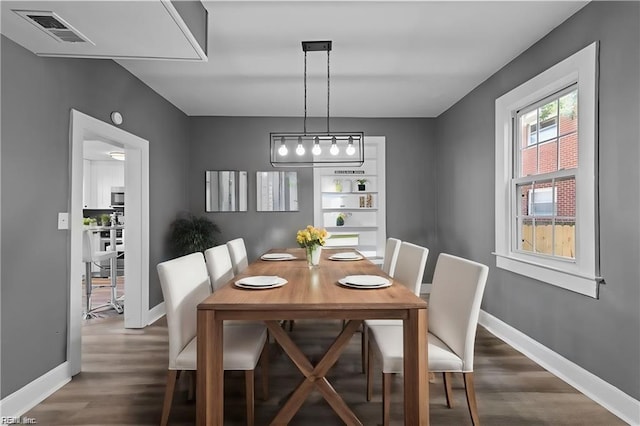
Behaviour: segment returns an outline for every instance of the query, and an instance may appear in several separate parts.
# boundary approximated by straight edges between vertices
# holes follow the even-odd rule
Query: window
[[[544,216],[554,216],[557,211],[557,193],[553,187],[541,187],[534,189],[529,189],[526,195],[527,209],[520,211],[520,217],[529,217],[534,218]]]
[[[496,100],[496,263],[499,267],[596,298],[600,280],[597,250],[597,209],[596,104],[597,45],[594,43],[511,91]]]

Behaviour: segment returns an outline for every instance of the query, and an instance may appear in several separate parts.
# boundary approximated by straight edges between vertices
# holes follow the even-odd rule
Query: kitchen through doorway
[[[83,259],[85,266],[82,294],[83,325],[96,319],[123,314],[125,306],[125,296],[126,282],[125,265],[126,247],[125,194],[126,190],[125,175],[126,154],[123,146],[99,139],[86,139],[83,143],[83,244]]]

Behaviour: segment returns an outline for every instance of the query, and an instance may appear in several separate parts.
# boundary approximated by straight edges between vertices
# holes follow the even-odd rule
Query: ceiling
[[[478,85],[586,4],[586,1],[494,1],[406,1],[279,1],[202,1],[208,12],[208,62],[159,60],[115,59],[126,69],[189,116],[302,116],[304,112],[303,55],[300,42],[304,40],[330,40],[334,43],[330,58],[331,87],[330,117],[436,117]],[[327,113],[327,58],[325,52],[308,52],[308,115],[324,117]],[[102,10],[93,4],[117,8],[134,3],[141,7],[161,3],[157,0],[140,2],[68,2],[76,9],[100,21]],[[134,12],[133,8],[126,13],[107,15],[113,32],[126,33],[119,28],[119,19]],[[141,33],[158,27],[152,19],[137,18]],[[121,48],[128,49],[138,40],[124,37]],[[165,43],[160,36],[152,48],[158,51]],[[59,2],[46,2],[50,9]]]
[[[111,152],[124,152],[124,148],[114,145],[104,141],[98,140],[85,140],[83,147],[83,158],[87,160],[98,161],[120,161],[115,159],[108,154]]]

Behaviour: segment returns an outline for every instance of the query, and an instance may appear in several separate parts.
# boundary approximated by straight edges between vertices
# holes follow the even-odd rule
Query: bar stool
[[[86,306],[83,315],[83,319],[93,318],[97,317],[95,310],[103,307],[110,306],[119,313],[123,312],[122,308],[112,296],[109,303],[93,308],[91,303],[92,287],[93,289],[92,280],[91,266],[93,262],[97,264],[102,261],[109,260],[113,266],[118,251],[100,251],[94,250],[93,243],[93,238],[92,234],[95,231],[87,230],[83,232],[83,260],[85,267]],[[117,273],[114,267],[110,267],[110,285],[113,297],[116,286]]]

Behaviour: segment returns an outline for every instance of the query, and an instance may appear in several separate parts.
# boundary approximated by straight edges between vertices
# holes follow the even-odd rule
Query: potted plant
[[[169,236],[169,242],[171,249],[175,256],[181,256],[196,252],[202,252],[211,247],[217,245],[216,234],[221,232],[219,228],[214,222],[205,217],[198,217],[191,215],[177,218],[171,225]]]
[[[109,226],[111,225],[110,220],[110,215],[106,214],[101,214],[100,218],[101,222],[101,226]]]
[[[365,183],[367,182],[367,179],[363,179],[365,178],[361,179],[357,179],[356,181],[358,185],[358,190],[361,191],[365,191],[366,189]]]

